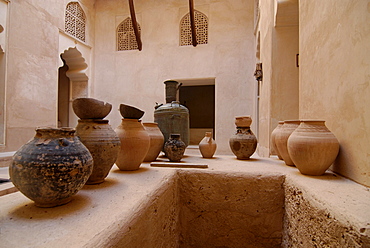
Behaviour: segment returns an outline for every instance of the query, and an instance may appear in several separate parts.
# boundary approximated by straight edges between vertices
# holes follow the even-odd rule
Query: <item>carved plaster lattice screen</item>
[[[117,29],[117,51],[131,50],[135,50],[139,48],[138,47],[134,30],[132,23],[132,21],[130,17],[129,17],[120,23]],[[140,25],[138,23],[138,27],[139,33],[141,30]]]
[[[194,14],[195,24],[196,34],[197,44],[207,44],[208,42],[208,19],[206,15],[199,11],[195,10],[194,9]],[[183,46],[192,45],[192,36],[190,22],[190,13],[187,13],[182,19],[180,23],[180,46]]]
[[[79,3],[75,2],[71,2],[66,5],[65,19],[65,32],[80,40],[85,41],[85,36],[86,18],[85,14]]]

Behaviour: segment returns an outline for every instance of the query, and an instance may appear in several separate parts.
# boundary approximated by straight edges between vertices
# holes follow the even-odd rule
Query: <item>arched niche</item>
[[[86,71],[88,66],[82,54],[77,47],[70,47],[63,52],[60,56],[63,63],[62,64],[59,69],[58,86],[58,126],[69,126],[73,127],[77,125],[77,117],[74,113],[72,109],[72,103],[74,99],[81,97],[88,97],[88,77]]]

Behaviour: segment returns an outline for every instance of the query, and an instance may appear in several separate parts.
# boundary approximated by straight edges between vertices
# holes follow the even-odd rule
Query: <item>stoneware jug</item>
[[[76,128],[76,134],[80,139],[83,144],[88,148],[93,158],[94,162],[93,170],[86,184],[95,184],[102,183],[108,175],[110,170],[114,164],[117,158],[120,147],[120,140],[116,133],[108,123],[108,120],[96,119],[79,119]]]
[[[339,150],[339,142],[332,132],[325,126],[325,120],[302,120],[298,127],[290,136],[288,140],[288,150],[291,158],[296,166],[302,174],[316,176],[324,174],[325,172],[331,165],[337,157]]]
[[[93,159],[89,151],[83,144],[75,134],[75,129],[71,128],[48,128],[37,128],[35,137],[25,144],[14,154],[12,163],[9,169],[10,178],[13,183],[25,196],[34,201],[37,206],[42,207],[52,207],[68,203],[73,195],[77,193],[84,185],[88,179],[93,169]]]
[[[279,121],[277,127],[272,131],[271,136],[271,142],[273,151],[274,151],[280,160],[284,160],[283,159],[280,154],[276,145],[276,136],[281,130],[281,128],[284,123],[284,121]]]
[[[182,158],[184,154],[186,148],[186,144],[181,140],[180,134],[170,134],[170,138],[166,142],[164,145],[164,151],[167,158],[172,162],[179,162]]]
[[[140,166],[144,159],[149,149],[150,143],[150,138],[147,132],[144,128],[140,120],[136,119],[127,119],[123,118],[121,123],[115,130],[119,138],[121,143],[121,147],[118,153],[116,164],[120,170],[127,171],[137,170]]]
[[[250,127],[252,120],[250,116],[241,116],[239,117],[235,117],[236,132],[229,140],[229,144],[232,151],[237,158],[242,160],[245,159],[249,159],[251,155],[255,152],[257,145],[257,141],[256,137],[251,130]]]
[[[144,162],[148,162],[155,161],[163,148],[164,142],[164,137],[158,126],[158,124],[154,122],[143,122],[144,129],[146,130],[150,138],[150,146],[147,154],[144,159]]]
[[[275,138],[275,142],[278,150],[286,165],[294,166],[294,163],[290,157],[287,146],[288,139],[289,137],[298,126],[301,122],[298,120],[286,120],[282,126],[280,132],[277,133]]]
[[[200,142],[199,145],[199,149],[201,153],[203,158],[212,158],[217,148],[217,145],[215,141],[212,137],[212,132],[207,132],[206,131],[205,136]]]

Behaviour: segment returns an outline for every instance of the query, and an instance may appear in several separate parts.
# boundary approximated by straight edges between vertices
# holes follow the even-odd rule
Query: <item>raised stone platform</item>
[[[254,157],[250,160],[240,161],[231,156],[217,156],[212,159],[202,159],[198,150],[187,149],[186,156],[182,161],[186,163],[208,164],[208,168],[190,169],[151,167],[149,163],[144,163],[138,171],[124,173],[114,166],[106,181],[99,185],[87,185],[75,196],[73,201],[63,206],[52,208],[39,208],[19,192],[0,197],[0,247],[158,247],[329,247],[370,247],[370,189],[329,172],[319,177],[302,176],[296,168],[287,166],[280,160]]]

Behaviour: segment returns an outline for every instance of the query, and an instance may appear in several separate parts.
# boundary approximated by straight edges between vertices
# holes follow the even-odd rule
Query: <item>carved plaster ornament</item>
[[[256,69],[254,75],[257,81],[262,81],[263,76],[262,67],[262,63],[257,63],[256,65]]]

